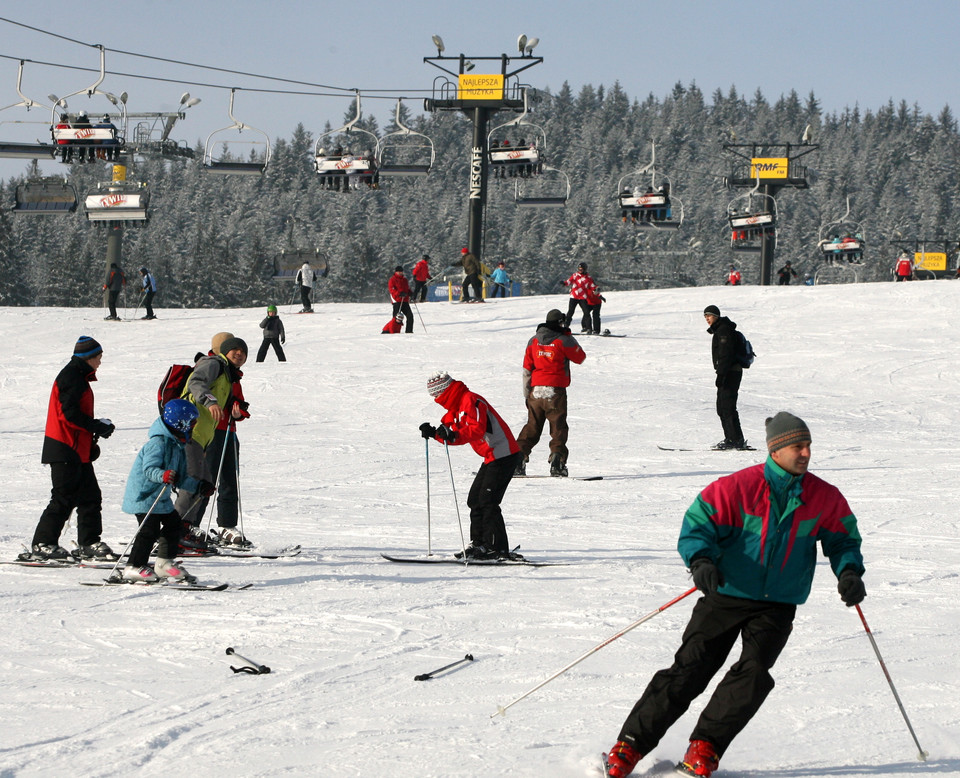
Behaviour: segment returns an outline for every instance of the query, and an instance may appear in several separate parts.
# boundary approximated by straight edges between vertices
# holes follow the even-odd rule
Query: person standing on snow
[[[472,302],[483,302],[482,287],[479,276],[481,271],[480,262],[476,257],[467,247],[463,247],[461,251],[461,263],[464,270],[465,276],[462,283],[462,302],[471,302],[469,289],[472,288],[474,296]]]
[[[296,283],[299,289],[302,305],[302,309],[299,313],[313,313],[311,298],[312,289],[315,278],[315,274],[308,260],[304,262],[296,277]]]
[[[103,286],[103,290],[108,292],[108,300],[109,314],[104,320],[120,320],[116,309],[117,301],[121,291],[125,287],[126,281],[125,274],[116,262],[112,262]]]
[[[788,641],[797,607],[808,599],[816,566],[818,542],[837,577],[840,597],[849,608],[865,599],[863,558],[856,520],[840,490],[809,472],[811,437],[807,424],[787,411],[766,419],[767,461],[716,480],[702,491],[685,514],[677,548],[703,596],[696,602],[672,666],[656,673],[626,719],[617,740],[607,757],[609,778],[627,777],[642,757],[649,754],[720,669],[739,637],[742,642],[741,654],[717,686],[690,735],[690,746],[676,770],[685,775],[709,778],[733,740],[757,712],[775,684],[769,672]]]
[[[102,539],[102,497],[93,464],[100,454],[98,438],[110,438],[116,428],[109,419],[94,418],[94,396],[90,384],[94,381],[103,356],[102,346],[93,337],[81,336],[76,343],[72,357],[56,378],[50,394],[41,459],[42,463],[50,465],[52,485],[50,501],[39,520],[31,544],[31,558],[43,560],[68,560],[69,552],[59,545],[60,534],[73,509],[77,510],[78,556],[86,560],[116,561],[118,557]]]
[[[142,318],[145,320],[151,320],[156,318],[152,307],[152,303],[157,291],[157,287],[155,279],[146,267],[141,267],[139,271],[144,297],[144,307],[147,314]]]
[[[427,391],[446,411],[438,428],[425,421],[419,428],[424,439],[434,439],[447,445],[469,444],[484,460],[478,471],[468,494],[467,503],[470,510],[470,544],[465,550],[467,559],[522,559],[520,554],[511,553],[500,504],[516,468],[522,458],[518,445],[508,426],[490,404],[481,396],[470,391],[463,382],[452,379],[447,372],[438,372],[427,380]],[[461,559],[464,553],[458,552],[456,556]]]
[[[704,317],[708,325],[707,332],[712,335],[712,362],[717,375],[715,385],[717,389],[716,409],[721,422],[725,438],[714,447],[721,450],[734,449],[744,450],[747,446],[742,431],[737,406],[739,389],[743,375],[743,369],[737,358],[738,339],[735,331],[737,325],[727,317],[721,316],[719,308],[713,304],[704,308]]]
[[[778,285],[789,285],[791,281],[791,278],[797,278],[798,276],[797,272],[792,266],[790,261],[788,260],[782,268],[778,270]]]
[[[549,460],[551,476],[566,477],[568,473],[566,464],[569,452],[566,445],[568,436],[566,387],[571,384],[570,363],[582,364],[586,356],[579,344],[564,325],[564,313],[554,308],[546,315],[546,321],[538,326],[535,334],[527,344],[523,361],[523,388],[528,418],[517,439],[522,457],[516,468],[516,475],[525,476],[530,453],[539,441],[545,422],[549,421],[551,435]]]
[[[410,304],[411,291],[402,266],[398,265],[388,282],[388,289],[392,303],[392,314],[395,320],[398,313],[402,313],[406,322],[406,334],[413,333],[413,314]]]
[[[493,283],[493,288],[491,297],[495,298],[501,296],[505,298],[508,296],[507,291],[511,281],[505,269],[505,262],[500,261],[491,276]]]
[[[182,399],[174,399],[165,403],[161,416],[149,427],[148,440],[137,454],[126,484],[122,510],[137,517],[138,527],[122,577],[126,581],[143,583],[156,582],[162,578],[172,581],[188,580],[190,576],[174,559],[179,550],[181,521],[168,492],[176,485],[195,492],[199,486],[187,474],[187,461],[184,446],[189,441],[198,417],[198,411],[192,403]],[[147,563],[156,543],[156,560],[152,569]]]
[[[414,302],[425,302],[428,290],[427,282],[432,279],[429,269],[428,263],[430,259],[429,255],[424,253],[421,258],[415,265],[412,271],[412,276],[414,279],[414,286],[412,298]]]
[[[595,289],[596,285],[588,273],[587,264],[582,261],[578,266],[577,271],[564,281],[564,285],[570,287],[570,299],[564,325],[570,327],[575,309],[579,305],[585,318],[589,316],[589,309],[587,301],[588,290]]]
[[[273,347],[279,361],[285,362],[286,358],[282,346],[285,342],[285,330],[283,324],[278,315],[277,306],[269,305],[267,309],[267,315],[261,322],[259,326],[263,331],[263,339],[256,358],[256,362],[263,362],[269,347]]]

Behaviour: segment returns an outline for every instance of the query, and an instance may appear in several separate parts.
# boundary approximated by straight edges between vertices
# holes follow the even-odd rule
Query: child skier
[[[191,579],[185,570],[172,560],[177,551],[181,529],[180,515],[175,511],[169,492],[178,484],[191,491],[200,491],[200,484],[187,475],[187,464],[184,446],[191,436],[199,415],[195,406],[187,400],[175,399],[165,403],[162,415],[151,424],[148,440],[138,453],[127,481],[122,508],[124,512],[135,514],[140,524],[121,578],[129,582],[155,582],[163,578],[175,581]],[[154,542],[157,547],[157,557],[153,569],[147,565]]]
[[[260,328],[264,330],[263,335],[263,340],[257,354],[256,362],[263,362],[270,346],[274,348],[279,361],[285,362],[286,360],[282,346],[285,342],[285,332],[283,324],[279,317],[276,305],[269,305],[267,309],[267,317],[261,321]]]

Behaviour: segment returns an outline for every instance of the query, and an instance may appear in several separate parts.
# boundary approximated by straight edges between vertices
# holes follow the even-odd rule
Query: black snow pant
[[[152,303],[156,293],[155,291],[147,291],[145,295],[144,302],[145,311],[148,318],[155,318],[154,309],[153,311]]]
[[[118,318],[116,307],[120,292],[119,290],[110,290],[108,293],[108,300],[109,316],[115,319]]]
[[[465,276],[462,287],[462,297],[463,301],[471,300],[469,292],[471,287],[473,290],[474,299],[479,301],[483,299],[482,292],[482,286],[478,273],[472,273]]]
[[[36,527],[32,543],[57,545],[64,526],[74,508],[77,512],[78,545],[82,546],[93,545],[100,542],[102,530],[102,495],[92,463],[51,463],[52,490],[50,500]]]
[[[308,312],[312,312],[312,306],[311,299],[312,287],[310,286],[300,285],[300,294],[302,305],[302,310]]]
[[[428,285],[426,281],[415,280],[412,298],[414,301],[425,302],[428,291]]]
[[[582,318],[581,326],[583,331],[591,331],[596,335],[601,334],[601,320],[600,313],[602,302],[592,305],[587,304],[587,309]]]
[[[732,741],[756,713],[775,684],[769,672],[789,639],[797,605],[756,601],[715,594],[702,597],[694,608],[672,666],[655,674],[623,725],[619,738],[631,744],[642,754],[649,754],[674,722],[684,714],[693,700],[704,691],[712,678],[724,664],[738,637],[742,640],[742,653],[717,686],[690,735],[690,740],[705,740],[713,745],[718,755],[722,756]]]
[[[718,379],[716,409],[722,425],[725,440],[735,443],[743,442],[743,434],[737,409],[738,393],[743,374],[741,368],[727,371],[722,380]]]
[[[583,314],[584,320],[586,320],[590,315],[589,307],[585,299],[579,299],[571,297],[569,300],[565,323],[569,327],[573,319],[574,312],[579,304]]]
[[[264,338],[258,351],[256,358],[256,362],[263,362],[270,346],[272,346],[280,362],[286,362],[285,354],[278,338]]]
[[[408,300],[403,300],[401,301],[396,301],[392,303],[392,314],[395,319],[399,311],[402,312],[405,320],[405,333],[412,333],[414,328],[413,312]]]
[[[490,550],[506,552],[510,549],[500,504],[517,466],[523,457],[519,452],[481,465],[474,480],[468,495],[467,503],[470,510],[470,542],[474,545],[481,545]]]
[[[156,542],[156,555],[158,559],[166,559],[171,560],[178,554],[181,523],[180,515],[176,511],[168,513],[160,514],[155,512],[150,514],[135,514],[140,525],[129,555],[127,565],[139,568],[147,565],[152,548]]]
[[[234,528],[238,525],[239,505],[238,468],[239,454],[239,440],[235,432],[217,429],[213,440],[204,451],[206,467],[216,480],[219,471],[216,496],[217,506],[217,526],[221,528]],[[201,521],[206,512],[210,498],[202,497],[194,512],[195,524]]]

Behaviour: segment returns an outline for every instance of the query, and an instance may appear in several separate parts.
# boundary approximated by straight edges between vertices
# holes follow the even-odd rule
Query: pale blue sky
[[[519,33],[542,39],[536,52],[545,62],[527,71],[523,81],[555,91],[567,80],[576,92],[585,83],[610,85],[617,79],[632,98],[667,94],[675,83],[695,81],[708,98],[717,87],[726,92],[732,84],[749,96],[759,87],[770,101],[794,88],[804,98],[812,89],[828,112],[859,104],[861,110],[904,99],[935,116],[946,103],[957,111],[955,45],[960,25],[960,1],[938,0],[848,2],[844,0],[701,2],[600,2],[489,0],[484,3],[378,0],[358,4],[249,0],[163,0],[126,2],[87,0],[80,5],[57,2],[7,4],[0,16],[86,42],[127,51],[369,92],[363,109],[385,123],[393,112],[393,102],[372,97],[389,89],[410,97],[414,112],[438,72],[421,60],[436,53],[429,36],[441,34],[448,54],[485,55],[513,54]],[[102,87],[112,92],[128,91],[133,111],[171,110],[184,89],[202,98],[175,135],[192,142],[227,123],[228,92],[215,88],[108,76]],[[299,120],[316,134],[327,120],[338,126],[351,99],[242,93],[237,98],[236,117],[275,136],[288,137]],[[0,21],[0,55],[93,67],[98,62],[95,50]],[[307,89],[108,53],[106,69],[227,86]],[[23,92],[43,102],[50,93],[61,95],[89,85],[90,75],[27,64]],[[16,102],[16,61],[0,58],[0,107]],[[0,176],[23,169],[4,161]]]

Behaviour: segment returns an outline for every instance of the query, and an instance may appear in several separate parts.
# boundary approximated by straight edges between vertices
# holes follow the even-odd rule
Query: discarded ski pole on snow
[[[468,661],[473,661],[474,657],[470,654],[466,654],[464,658],[427,673],[415,676],[414,681],[423,681],[428,680],[440,673]]]
[[[928,754],[921,746],[916,735],[882,657],[874,637],[866,621],[860,605],[855,606],[880,665],[896,701],[903,718],[912,737],[919,751],[918,756],[918,761],[926,761]]]
[[[514,705],[532,694],[593,654],[673,605],[698,590],[694,586],[692,588],[634,622],[619,632],[589,650],[572,662],[539,684],[504,706],[499,706],[496,712],[489,717],[492,718],[498,715],[504,716],[507,710]]]
[[[257,663],[241,655],[237,654],[231,646],[226,649],[226,655],[236,656],[239,659],[247,663],[247,666],[236,668],[231,665],[231,670],[235,673],[264,674],[269,674],[271,671],[269,667]]]

